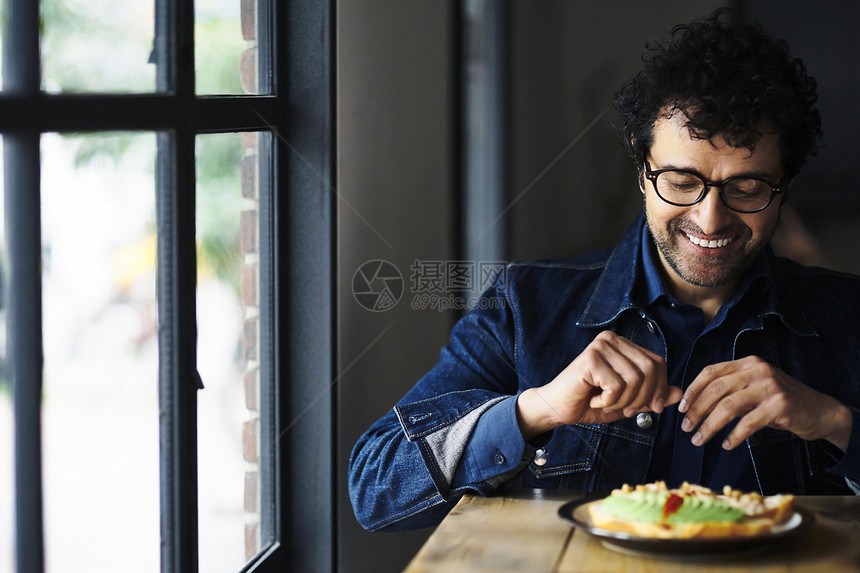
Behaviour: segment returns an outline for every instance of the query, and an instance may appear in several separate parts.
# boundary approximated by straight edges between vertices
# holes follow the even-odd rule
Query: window
[[[41,135],[41,251],[43,379],[41,405],[43,507],[46,570],[88,571],[96,554],[101,568],[113,570],[157,570],[159,563],[159,530],[158,349],[157,339],[154,162],[157,138],[150,133],[105,132],[82,135],[48,133]]]
[[[331,400],[318,399],[333,379],[331,3],[314,0],[158,0],[129,7],[109,0],[42,0],[12,0],[2,0],[4,17],[0,114],[3,150],[3,238],[0,248],[0,507],[0,555],[15,555],[0,570],[39,571],[115,570],[132,571],[325,571],[334,569],[334,508]]]
[[[14,470],[13,417],[11,388],[8,377],[8,361],[6,349],[6,303],[8,294],[5,277],[8,267],[6,263],[8,259],[4,238],[0,251],[0,304],[0,469],[0,521],[0,571],[14,571],[14,549]],[[5,226],[5,219],[2,194],[0,194],[0,225]],[[2,156],[0,154],[0,174],[4,172]]]

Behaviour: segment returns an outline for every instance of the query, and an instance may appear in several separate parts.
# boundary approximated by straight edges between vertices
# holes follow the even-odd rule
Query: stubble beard
[[[704,234],[697,226],[686,220],[679,217],[669,221],[665,228],[655,225],[646,212],[646,217],[655,245],[670,268],[683,280],[689,284],[699,287],[716,288],[739,281],[742,276],[758,253],[773,235],[773,229],[761,240],[753,242],[751,229],[740,223],[727,231],[737,236],[735,240],[744,242],[742,248],[735,250],[730,257],[718,256],[703,256],[691,252],[683,242],[687,242],[684,232],[692,234]]]

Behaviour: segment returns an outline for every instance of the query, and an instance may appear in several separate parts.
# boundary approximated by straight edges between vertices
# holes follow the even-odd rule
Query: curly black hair
[[[809,156],[816,153],[821,132],[820,114],[814,106],[817,100],[815,79],[808,76],[803,61],[790,55],[786,42],[769,37],[759,25],[738,22],[733,12],[721,9],[702,20],[674,27],[668,41],[651,41],[646,46],[643,69],[617,92],[614,102],[622,117],[625,143],[628,152],[636,161],[640,172],[653,141],[652,127],[661,117],[666,118],[683,112],[691,137],[708,140],[720,134],[732,147],[746,147],[752,152],[764,129],[779,134],[784,175],[789,179],[797,175]]]

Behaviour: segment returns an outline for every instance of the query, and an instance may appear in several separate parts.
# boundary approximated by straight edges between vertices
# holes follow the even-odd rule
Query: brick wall
[[[244,392],[247,417],[242,426],[243,457],[246,464],[244,485],[245,541],[245,557],[250,560],[261,548],[259,457],[260,453],[259,430],[260,425],[259,398],[260,383],[259,370],[259,310],[258,287],[259,283],[258,186],[258,137],[256,133],[243,133],[242,140],[245,152],[242,162],[241,190],[245,204],[240,223],[242,258],[241,294],[244,311],[243,340],[242,348],[246,367],[244,374]],[[240,75],[243,88],[247,93],[258,94],[257,77],[257,33],[256,0],[241,0],[241,31],[247,46],[240,60]]]

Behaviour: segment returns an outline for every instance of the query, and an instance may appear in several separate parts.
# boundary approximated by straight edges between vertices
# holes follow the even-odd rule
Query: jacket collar
[[[642,306],[634,294],[639,283],[642,257],[641,246],[641,234],[645,223],[644,210],[635,223],[626,233],[610,254],[586,309],[578,321],[578,325],[584,327],[604,327],[613,321],[624,311]]]
[[[647,295],[643,274],[642,234],[645,224],[644,210],[611,253],[587,306],[577,323],[581,327],[605,327],[617,319],[624,311],[632,309],[642,311],[646,305],[644,300]],[[777,259],[768,245],[758,258],[756,265],[762,265],[758,271],[768,282],[770,287],[750,328],[762,328],[764,316],[777,316],[790,331],[802,336],[818,336],[798,303],[787,280],[782,276]]]
[[[766,299],[758,316],[759,320],[763,321],[764,317],[770,315],[777,316],[789,330],[800,336],[817,337],[818,333],[809,320],[793,290],[792,280],[784,275],[783,271],[784,265],[779,264],[780,259],[776,257],[769,246],[766,246],[764,256],[765,272],[771,283],[770,296]],[[761,328],[761,322],[759,322],[758,328]]]

